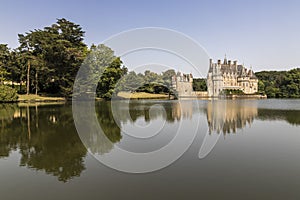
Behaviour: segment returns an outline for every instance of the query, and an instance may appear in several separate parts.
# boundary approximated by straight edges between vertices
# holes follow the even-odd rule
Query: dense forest
[[[259,80],[259,92],[265,94],[270,98],[299,98],[300,96],[300,68],[296,68],[288,71],[263,71],[255,73],[256,75]]]
[[[111,61],[105,64],[103,71],[100,77],[95,77],[98,83],[96,93],[99,98],[110,99],[120,91],[139,92],[173,94],[171,83],[171,77],[177,74],[174,70],[168,70],[160,74],[147,70],[143,73],[137,73],[133,71],[128,71],[127,67],[123,65],[122,61],[119,57],[115,56],[113,50],[102,44],[97,46],[93,45],[89,48],[84,42],[84,32],[80,26],[63,18],[57,20],[55,23],[42,29],[35,29],[22,34],[18,34],[19,45],[16,49],[11,49],[5,44],[0,44],[0,101],[13,101],[17,100],[19,94],[32,94],[48,96],[59,96],[68,98],[72,98],[74,81],[79,68],[86,63],[96,66],[100,64],[96,60],[110,59]],[[271,98],[296,98],[300,97],[300,68],[287,71],[267,71],[257,72],[256,75],[259,79],[259,92]],[[193,86],[194,91],[207,91],[206,80],[202,78],[194,79]]]

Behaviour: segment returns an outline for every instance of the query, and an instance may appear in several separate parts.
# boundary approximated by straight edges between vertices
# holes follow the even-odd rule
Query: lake
[[[102,139],[93,133],[86,132],[89,144],[85,146],[76,130],[73,118],[71,104],[0,104],[0,199],[114,199],[281,199],[300,199],[300,100],[292,100],[268,99],[264,100],[184,100],[180,101],[152,100],[100,102],[94,103],[98,122],[109,141]],[[162,148],[173,140],[176,134],[188,135],[192,133],[196,133],[192,144],[180,158],[170,165],[154,172],[138,174],[124,173],[108,167],[99,162],[93,155],[102,156],[108,155],[118,147],[133,152],[144,153]]]

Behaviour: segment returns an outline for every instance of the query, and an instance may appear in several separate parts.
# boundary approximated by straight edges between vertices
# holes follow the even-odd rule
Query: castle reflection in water
[[[254,119],[258,114],[257,106],[256,106],[255,102],[246,102],[240,101],[242,102],[228,101],[212,101],[207,103],[207,120],[210,134],[214,132],[219,133],[227,134],[232,133],[236,133],[237,129],[243,129],[247,124],[250,125],[253,123]]]
[[[190,100],[183,100],[177,101],[170,102],[166,104],[162,104],[167,114],[166,116],[162,116],[169,122],[171,122],[175,120],[179,121],[183,119],[192,119],[193,115],[200,112],[206,114],[209,133],[224,133],[222,134],[236,133],[238,129],[243,129],[247,124],[250,126],[258,114],[258,110],[256,101],[239,100],[235,101],[229,100],[220,100],[204,101],[200,103],[196,101]],[[131,118],[133,122],[140,117],[144,117],[146,121],[150,121],[149,112],[152,106],[156,104],[155,102],[150,103],[141,105],[136,102],[132,102],[129,107],[134,108],[139,107],[139,109],[130,109]],[[118,112],[120,116],[118,119],[122,119],[125,115],[119,110]],[[162,115],[158,112],[150,119],[154,119]]]
[[[202,112],[206,113],[207,118],[207,122],[210,134],[213,133],[224,133],[222,134],[236,133],[238,129],[243,129],[247,124],[250,126],[258,115],[258,111],[257,107],[256,102],[246,101],[229,101],[223,100],[207,101],[204,105],[200,105],[199,109],[195,109],[195,105],[193,105],[193,101],[190,101],[182,101],[173,103],[172,110],[172,114],[174,118],[178,120],[182,119],[187,118],[191,119],[193,114],[193,113]]]

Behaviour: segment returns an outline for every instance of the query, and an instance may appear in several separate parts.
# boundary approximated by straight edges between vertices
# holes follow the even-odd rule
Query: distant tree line
[[[258,86],[259,92],[265,94],[270,98],[299,98],[300,96],[300,68],[296,68],[288,71],[263,71],[255,73],[255,74],[259,80]]]
[[[160,74],[147,70],[143,73],[137,73],[133,71],[131,71],[125,76],[120,80],[116,88],[116,91],[140,92],[153,93],[159,94],[164,93],[164,94],[168,93],[170,94],[174,92],[172,88],[172,84],[171,81],[173,76],[176,75],[175,70],[171,69],[165,71]]]
[[[175,92],[172,85],[172,77],[176,75],[176,74],[175,70],[171,69],[165,71],[160,74],[147,70],[143,73],[137,73],[133,71],[130,71],[126,76],[125,75],[123,81],[121,78],[119,85],[120,86],[116,89],[120,91],[141,92],[154,93],[158,94],[161,93],[167,94],[166,93],[174,94]],[[196,91],[207,91],[206,79],[202,78],[194,78],[193,81],[193,90]]]

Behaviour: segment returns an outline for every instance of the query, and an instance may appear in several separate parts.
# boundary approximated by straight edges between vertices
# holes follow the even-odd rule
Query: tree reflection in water
[[[87,151],[80,139],[75,128],[71,105],[67,103],[59,105],[15,104],[0,104],[0,158],[8,157],[12,151],[17,151],[21,154],[20,166],[24,166],[31,169],[40,170],[57,177],[59,181],[65,182],[81,174],[85,167],[84,161]],[[122,101],[108,102],[96,102],[96,110],[98,121],[106,137],[101,136],[101,134],[91,132],[87,132],[85,138],[91,145],[90,151],[100,154],[104,154],[111,151],[116,143],[120,142],[122,138],[121,132],[122,124],[129,122],[134,124],[138,119],[142,119],[146,122],[162,117],[170,124],[177,123],[183,119],[192,119],[193,115],[199,113],[206,114],[210,134],[222,134],[236,133],[238,129],[242,129],[247,125],[253,124],[254,119],[265,120],[284,120],[293,125],[300,125],[300,110],[294,110],[266,109],[257,107],[257,101],[239,101],[223,100],[221,101],[202,101],[201,106],[195,110],[194,101],[130,101],[130,103]],[[166,112],[156,112],[150,113],[150,109],[154,104],[159,104]]]
[[[59,180],[64,182],[76,176],[80,176],[81,173],[85,168],[83,160],[86,154],[86,150],[82,144],[77,134],[73,123],[71,109],[68,105],[43,106],[41,110],[38,106],[25,105],[18,107],[17,105],[7,104],[1,106],[1,112],[5,112],[2,116],[2,122],[0,138],[1,148],[0,156],[8,156],[11,150],[18,150],[21,156],[20,166],[26,166],[26,167],[38,170],[44,170],[47,174],[51,174],[58,177]]]

